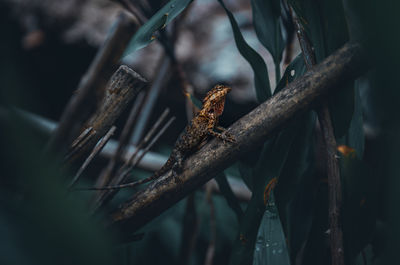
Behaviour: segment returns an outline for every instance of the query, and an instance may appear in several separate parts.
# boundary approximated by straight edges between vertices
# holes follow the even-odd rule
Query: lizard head
[[[203,109],[205,110],[210,114],[214,115],[217,117],[221,115],[224,109],[224,105],[227,93],[231,91],[231,88],[227,86],[223,85],[217,85],[208,92],[203,100]]]

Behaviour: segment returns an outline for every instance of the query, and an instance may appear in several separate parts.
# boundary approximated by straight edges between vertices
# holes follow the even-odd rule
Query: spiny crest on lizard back
[[[203,110],[211,113],[211,111],[213,115],[219,116],[222,114],[224,107],[225,100],[227,93],[231,91],[231,88],[227,86],[223,85],[217,85],[209,91],[206,95],[203,100]]]

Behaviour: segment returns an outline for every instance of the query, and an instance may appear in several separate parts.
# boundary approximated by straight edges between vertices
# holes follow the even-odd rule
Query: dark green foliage
[[[396,33],[399,4],[394,1],[346,0],[342,1],[318,0],[288,0],[309,35],[319,63],[350,39],[361,41],[365,44],[376,68],[361,78],[345,85],[327,98],[338,143],[353,148],[356,152],[345,155],[338,153],[343,195],[341,214],[346,265],[364,265],[397,264],[400,229],[399,198],[400,122],[398,113],[400,98],[398,80],[400,36]],[[119,244],[106,234],[99,220],[105,216],[100,214],[96,220],[87,213],[87,196],[80,194],[67,192],[65,183],[67,172],[60,173],[57,158],[42,157],[40,151],[44,145],[43,135],[36,135],[13,113],[1,124],[0,137],[1,171],[0,203],[1,247],[0,264],[178,264],[182,253],[190,243],[185,241],[183,224],[193,222],[194,246],[188,264],[203,264],[212,237],[211,206],[203,191],[196,191],[188,212],[186,199],[177,204],[141,229],[138,240]],[[250,202],[238,202],[224,174],[215,176],[222,194],[212,196],[211,202],[214,208],[216,236],[214,264],[244,264],[311,265],[330,264],[328,205],[328,189],[324,159],[317,150],[322,148],[315,113],[312,109],[297,116],[287,125],[227,170],[231,176],[241,177],[253,193]],[[281,25],[281,3],[277,0],[251,0],[254,28],[260,42],[272,55],[275,65],[280,65],[285,44]],[[222,0],[218,0],[229,18],[237,48],[253,69],[257,99],[260,104],[272,95],[266,65],[261,56],[247,44],[232,14]],[[179,15],[193,1],[189,0],[172,0],[165,5],[137,31],[124,55],[128,55],[147,45],[157,36],[157,32]],[[293,59],[278,82],[273,94],[278,93],[289,83],[306,72],[302,54]],[[268,205],[264,205],[264,192],[267,185],[274,177],[278,180]],[[112,209],[132,195],[132,191],[124,190],[107,206]],[[7,106],[9,100],[18,97],[2,89],[2,104]],[[374,129],[365,142],[364,127]],[[198,107],[202,104],[191,95],[192,102]],[[16,76],[14,81],[5,83],[18,85],[20,80]],[[133,175],[150,174],[137,171]]]
[[[233,251],[231,259],[231,264],[250,264],[252,259],[257,236],[258,227],[265,210],[264,199],[264,191],[267,184],[273,178],[277,178],[278,182],[278,187],[282,187],[280,195],[285,195],[290,197],[291,192],[296,185],[296,183],[281,184],[281,181],[288,182],[299,179],[305,168],[302,163],[308,163],[307,156],[301,153],[312,146],[310,138],[303,136],[299,131],[305,130],[310,133],[310,128],[313,128],[314,119],[309,120],[307,117],[312,114],[307,114],[302,118],[298,119],[287,128],[265,143],[263,148],[260,152],[256,152],[249,155],[246,160],[242,160],[240,166],[240,170],[246,183],[251,183],[250,187],[253,191],[253,195],[240,226],[239,233]],[[281,81],[276,88],[275,93],[279,92],[285,85],[304,73],[305,67],[301,56],[298,56],[287,68]],[[292,148],[294,143],[309,145],[307,148],[301,147]],[[286,177],[282,177],[282,173],[287,169],[294,170]],[[281,242],[275,242],[282,246],[286,246],[285,238],[281,238]],[[294,159],[287,161],[289,154],[294,152]],[[266,252],[272,252],[274,248],[268,248]],[[285,209],[286,202],[281,204]],[[259,229],[269,229],[264,226]],[[265,221],[264,225],[271,225]],[[299,158],[305,158],[299,162]],[[243,244],[243,238],[247,241]],[[245,163],[250,160],[252,163]],[[286,252],[288,250],[284,249],[282,251]],[[306,133],[307,137],[310,134]]]
[[[279,0],[269,0],[265,1],[261,0],[251,0],[253,16],[253,22],[255,30],[260,41],[268,50],[271,54],[274,60],[275,64],[279,65],[282,59],[282,55],[285,45],[282,35],[281,25],[280,20],[281,13]]]
[[[125,52],[125,56],[126,56],[146,46],[156,38],[155,33],[156,35],[157,31],[163,28],[184,10],[193,0],[171,0],[146,22],[136,33],[132,39]]]
[[[353,262],[362,250],[372,241],[375,230],[378,207],[378,194],[376,189],[379,184],[377,176],[374,176],[370,167],[356,157],[350,155],[346,157],[341,156],[341,174],[343,181],[344,200],[343,209],[343,230],[347,253],[347,257],[350,262]]]
[[[232,28],[237,48],[243,57],[248,61],[252,68],[254,73],[254,84],[255,84],[257,100],[261,103],[271,96],[271,90],[269,80],[267,67],[261,56],[252,48],[250,47],[244,39],[241,33],[238,25],[233,15],[226,7],[222,0],[218,0],[226,12],[230,21]]]
[[[265,264],[270,264],[291,265],[288,253],[288,249],[286,245],[286,241],[282,226],[276,206],[274,202],[273,196],[271,196],[269,205],[267,206],[262,219],[258,233],[254,253],[254,265]]]
[[[225,197],[229,206],[235,213],[239,222],[243,216],[243,211],[228,182],[226,177],[224,173],[220,173],[219,175],[215,177],[216,182],[217,181],[219,188],[221,192]]]
[[[293,5],[297,15],[305,28],[309,36],[315,50],[317,62],[319,62],[336,50],[342,46],[345,42],[349,40],[349,36],[343,6],[341,1],[334,1],[326,0],[322,1],[310,0],[301,1],[294,0],[290,1]],[[354,109],[354,84],[352,82],[337,90],[340,92],[331,95],[328,99],[330,110],[336,137],[339,138],[345,135],[348,131]]]
[[[84,198],[68,194],[66,187],[62,181],[57,159],[44,156],[39,151],[43,143],[39,142],[37,136],[30,131],[17,115],[10,113],[8,123],[3,123],[1,135],[1,145],[0,158],[8,163],[1,164],[0,168],[2,175],[0,210],[2,229],[5,233],[0,240],[2,252],[0,259],[0,264],[113,264],[110,253],[112,247],[110,238],[106,235],[100,225],[88,215]]]

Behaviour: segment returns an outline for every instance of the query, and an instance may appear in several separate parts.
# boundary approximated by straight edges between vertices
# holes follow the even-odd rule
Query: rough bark
[[[364,60],[363,48],[357,43],[347,43],[346,45],[327,58],[320,64],[314,67],[303,76],[289,84],[285,88],[232,125],[228,130],[237,140],[236,144],[228,143],[224,144],[220,141],[215,139],[206,144],[200,151],[187,159],[182,173],[174,179],[170,171],[144,189],[138,192],[131,198],[110,215],[109,226],[122,228],[125,233],[136,231],[141,227],[206,182],[241,156],[263,142],[296,115],[308,109],[314,103],[329,92],[334,92],[334,88],[338,88],[340,84],[356,77],[367,70],[367,65]]]
[[[106,90],[106,94],[104,97],[99,109],[96,111],[86,124],[83,130],[84,131],[91,128],[91,130],[80,142],[83,144],[73,145],[67,154],[68,160],[74,160],[86,154],[89,149],[90,151],[111,127],[115,121],[131,100],[144,88],[147,83],[147,81],[138,74],[128,67],[123,65],[114,73]]]

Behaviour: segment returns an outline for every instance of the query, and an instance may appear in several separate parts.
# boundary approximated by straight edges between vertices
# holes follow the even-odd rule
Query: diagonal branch
[[[199,187],[240,157],[250,151],[269,137],[275,132],[284,126],[297,115],[308,109],[320,99],[329,92],[334,92],[337,87],[346,81],[356,78],[367,70],[369,65],[365,59],[364,51],[358,43],[348,43],[310,70],[306,74],[289,84],[285,88],[232,125],[228,131],[238,140],[235,144],[230,143],[224,144],[220,141],[215,139],[206,144],[200,151],[187,159],[183,171],[176,179],[170,171],[142,190],[135,194],[110,215],[108,226],[123,228],[124,234],[135,231]]]

